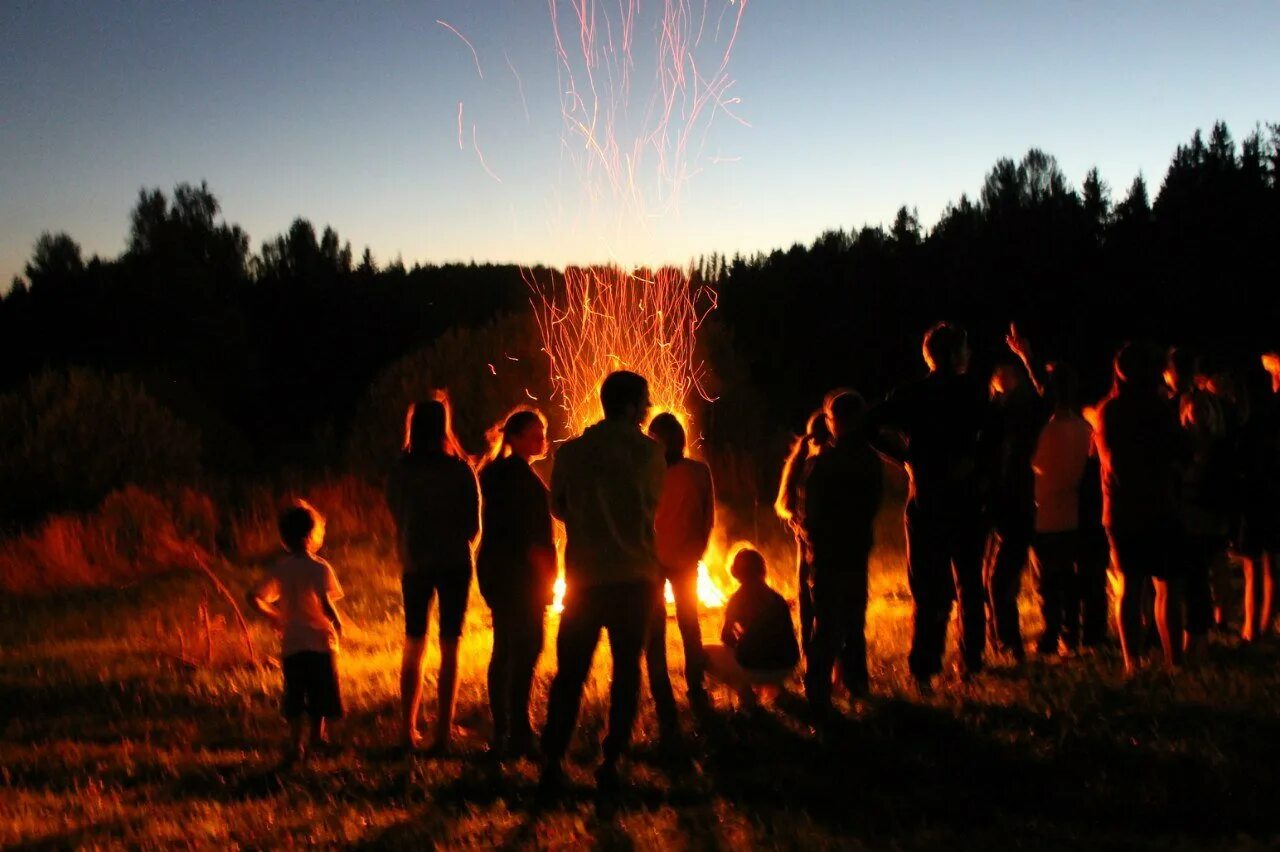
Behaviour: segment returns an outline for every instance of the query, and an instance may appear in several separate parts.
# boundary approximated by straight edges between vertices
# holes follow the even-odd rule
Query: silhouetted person
[[[343,625],[334,603],[344,595],[331,564],[315,555],[324,542],[324,518],[305,501],[301,501],[283,512],[279,519],[280,538],[287,555],[269,567],[266,578],[248,594],[251,605],[268,618],[281,635],[281,665],[284,683],[282,710],[290,725],[290,742],[284,761],[289,764],[305,757],[304,721],[309,719],[311,746],[321,747],[327,744],[326,723],[343,716],[343,705],[339,687],[337,656]]]
[[[698,565],[708,545],[715,520],[713,480],[708,465],[685,456],[686,435],[683,427],[673,414],[663,413],[655,417],[648,427],[648,435],[662,445],[667,466],[655,519],[656,550],[663,580],[670,582],[674,596],[677,623],[684,649],[687,693],[690,704],[699,707],[705,704],[703,647],[697,595]],[[677,709],[667,664],[666,649],[666,603],[659,598],[655,609],[646,652],[648,677],[656,708],[664,749],[678,747],[680,739]]]
[[[1034,549],[1039,565],[1039,588],[1044,629],[1038,644],[1040,655],[1055,654],[1059,649],[1059,640],[1068,652],[1074,652],[1080,642],[1082,589],[1097,579],[1085,576],[1091,566],[1084,557],[1080,526],[1080,490],[1093,449],[1093,429],[1079,411],[1076,376],[1068,367],[1051,363],[1047,372],[1047,395],[1054,411],[1040,433],[1032,461],[1036,504]],[[1098,614],[1105,620],[1105,590],[1103,586],[1103,612]]]
[[[944,322],[930,329],[924,338],[923,353],[930,375],[898,389],[870,413],[878,450],[908,470],[910,490],[905,512],[908,552],[908,577],[915,608],[909,667],[918,684],[924,689],[941,669],[947,627],[954,599],[959,595],[961,615],[960,647],[965,677],[981,671],[984,659],[986,619],[982,567],[985,533],[983,515],[984,483],[991,461],[989,429],[990,411],[986,383],[967,374],[971,353],[964,330]]]
[[[596,773],[598,788],[606,792],[619,786],[617,761],[629,745],[638,704],[640,661],[655,607],[661,596],[660,574],[654,540],[654,523],[667,467],[661,445],[645,436],[639,427],[650,406],[648,382],[637,374],[622,371],[609,374],[600,390],[605,419],[561,446],[556,455],[551,484],[552,512],[565,523],[567,538],[565,557],[566,591],[557,638],[557,670],[551,687],[542,743],[545,762],[540,786],[545,790],[555,789],[563,780],[562,760],[574,730],[583,688],[602,628],[608,632],[612,663],[608,732],[603,745],[603,763]]]
[[[1209,392],[1193,388],[1182,393],[1178,401],[1180,421],[1190,440],[1191,454],[1182,472],[1180,510],[1180,520],[1186,536],[1186,613],[1184,650],[1189,661],[1198,661],[1206,651],[1209,632],[1214,622],[1211,578],[1226,559],[1229,532],[1228,493],[1231,486],[1225,453],[1226,426],[1223,411],[1218,399]]]
[[[762,555],[754,549],[744,548],[735,555],[729,572],[741,585],[730,597],[726,605],[720,643],[706,646],[707,670],[709,675],[735,691],[741,708],[750,709],[756,706],[756,689],[779,689],[794,670],[800,657],[789,607],[785,599],[767,585],[767,568]]]
[[[776,515],[788,525],[796,539],[797,551],[797,591],[801,642],[801,646],[807,656],[813,628],[812,591],[810,581],[811,569],[808,546],[798,514],[801,488],[808,460],[816,456],[829,445],[831,438],[826,422],[825,412],[821,408],[809,416],[805,433],[794,441],[783,466],[775,506]]]
[[[1268,352],[1262,356],[1262,364],[1268,375],[1270,387],[1254,403],[1242,435],[1240,454],[1243,472],[1243,515],[1238,545],[1244,572],[1244,623],[1241,634],[1246,642],[1259,641],[1271,632],[1274,610],[1277,563],[1280,558],[1280,353]]]
[[[544,610],[553,601],[556,572],[555,549],[547,488],[529,464],[544,457],[547,451],[546,422],[540,411],[524,409],[511,413],[497,430],[495,456],[482,468],[479,479],[482,502],[482,531],[476,564],[479,589],[492,612],[493,648],[488,671],[488,693],[494,728],[492,745],[496,754],[529,754],[535,743],[529,719],[529,699],[536,665],[544,643]]]
[[[1128,344],[1116,355],[1114,389],[1100,407],[1097,445],[1102,467],[1105,524],[1111,544],[1114,563],[1122,578],[1118,624],[1127,672],[1134,671],[1142,640],[1142,603],[1144,591],[1154,580],[1156,624],[1168,666],[1181,662],[1181,603],[1184,572],[1183,538],[1178,517],[1178,466],[1183,460],[1184,438],[1162,381],[1165,355],[1157,348],[1141,344]]]
[[[438,600],[438,625],[441,660],[438,681],[438,706],[432,752],[442,753],[450,746],[457,689],[458,652],[472,576],[472,544],[479,529],[479,496],[475,475],[452,432],[450,407],[444,395],[409,406],[404,451],[387,484],[387,503],[396,524],[399,556],[401,560],[405,626],[405,641],[401,671],[402,741],[412,749],[419,743],[417,724],[423,681],[423,668],[428,617],[433,597]]]
[[[1041,385],[1032,365],[1029,345],[1012,324],[1006,342],[1021,364],[1001,364],[992,378],[993,420],[999,435],[999,448],[991,486],[989,507],[993,549],[987,582],[995,638],[1001,648],[1020,663],[1025,657],[1017,600],[1028,555],[1035,533],[1035,479],[1031,464],[1038,438],[1047,416],[1043,402]]]
[[[868,596],[868,561],[874,541],[873,529],[883,490],[883,473],[880,459],[866,439],[866,404],[858,393],[846,390],[830,397],[825,407],[826,422],[833,439],[829,448],[807,461],[799,512],[810,555],[814,627],[806,664],[805,691],[815,718],[820,724],[831,715],[832,668],[839,659],[842,680],[852,696],[862,696],[869,692],[865,631]]]
[[[1086,462],[1079,490],[1079,522],[1078,533],[1079,547],[1078,578],[1081,613],[1081,647],[1091,649],[1101,647],[1107,642],[1108,628],[1112,616],[1109,595],[1108,571],[1112,560],[1110,542],[1103,521],[1103,507],[1101,463],[1097,450],[1097,407],[1090,407],[1081,411],[1093,430],[1093,448]]]

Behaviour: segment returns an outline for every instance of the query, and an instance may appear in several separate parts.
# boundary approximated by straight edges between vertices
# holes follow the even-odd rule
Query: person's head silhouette
[[[966,332],[960,327],[947,322],[939,322],[926,332],[922,347],[924,360],[930,371],[948,374],[964,374],[969,367],[970,353]]]
[[[607,376],[601,386],[600,397],[606,420],[619,421],[639,425],[645,418],[651,406],[647,379],[633,372],[627,371],[616,371]]]

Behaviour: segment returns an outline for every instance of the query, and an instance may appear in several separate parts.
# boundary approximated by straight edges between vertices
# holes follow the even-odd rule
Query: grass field
[[[656,728],[650,703],[643,706],[634,755],[624,768],[630,789],[613,803],[597,805],[590,782],[603,718],[609,664],[599,655],[570,763],[571,789],[562,804],[534,807],[535,766],[526,761],[497,765],[480,756],[488,729],[482,678],[489,648],[484,607],[472,607],[465,636],[459,718],[466,731],[459,756],[436,761],[395,751],[396,684],[401,625],[396,568],[375,543],[326,550],[348,590],[342,607],[351,625],[340,661],[349,714],[335,752],[280,772],[279,671],[272,662],[252,666],[228,610],[197,575],[174,575],[121,590],[0,601],[0,843],[33,847],[317,844],[382,847],[824,848],[1009,847],[1264,847],[1280,843],[1280,650],[1219,644],[1207,669],[1170,676],[1153,668],[1124,683],[1114,655],[1030,664],[1020,674],[999,664],[968,686],[946,674],[936,694],[922,701],[908,690],[905,663],[909,618],[901,551],[891,519],[874,561],[870,632],[874,697],[846,709],[848,728],[834,743],[817,744],[786,698],[762,717],[739,717],[728,710],[728,695],[715,695],[721,712],[699,732],[694,767],[668,771],[649,754]],[[257,575],[254,567],[224,566],[220,573],[239,597]],[[553,654],[543,659],[534,706],[541,719]],[[261,658],[275,643],[260,621],[252,632]],[[1024,601],[1025,627],[1038,633],[1029,598]],[[703,621],[708,637],[718,629],[718,616]]]

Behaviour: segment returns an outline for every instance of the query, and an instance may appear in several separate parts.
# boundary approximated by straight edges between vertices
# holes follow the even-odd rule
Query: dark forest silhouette
[[[1141,175],[1116,201],[1095,168],[1075,190],[1052,157],[1039,150],[994,164],[976,200],[962,195],[927,232],[905,206],[890,227],[826,231],[811,244],[749,257],[702,256],[690,265],[695,284],[710,283],[721,296],[704,341],[728,411],[757,409],[757,423],[712,416],[704,429],[711,446],[777,445],[783,432],[796,429],[825,388],[852,383],[873,397],[920,370],[919,333],[940,317],[969,326],[981,362],[992,358],[1010,320],[1027,330],[1044,355],[1076,363],[1093,398],[1102,394],[1116,345],[1135,336],[1197,347],[1210,358],[1253,367],[1261,347],[1275,347],[1280,303],[1280,124],[1253,131],[1238,144],[1221,122],[1178,148],[1154,197]],[[398,360],[422,350],[447,332],[528,311],[530,292],[517,265],[379,266],[366,248],[359,260],[331,227],[317,229],[302,217],[252,254],[248,235],[222,218],[219,203],[207,186],[182,184],[168,197],[158,189],[140,191],[125,251],[118,259],[85,258],[66,233],[40,235],[26,270],[0,303],[0,393],[11,395],[47,368],[84,367],[136,376],[148,393],[203,436],[203,469],[226,475],[340,467],[356,413],[378,376]],[[49,494],[2,521],[31,521],[31,514],[85,506],[103,494]],[[2,424],[0,451],[22,442],[22,426]],[[770,400],[766,409],[741,404],[744,397]],[[772,478],[780,458],[760,462]]]

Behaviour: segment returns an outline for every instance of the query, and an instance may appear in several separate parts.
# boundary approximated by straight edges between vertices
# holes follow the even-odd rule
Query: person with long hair
[[[388,480],[386,492],[389,508],[396,524],[398,550],[402,568],[405,634],[401,673],[402,739],[407,748],[416,748],[420,740],[417,723],[422,691],[428,615],[433,597],[438,600],[438,624],[441,659],[438,681],[438,706],[432,752],[441,754],[450,748],[457,689],[458,651],[472,575],[472,545],[479,530],[479,494],[475,475],[453,432],[448,398],[443,393],[408,407],[403,453]]]
[[[529,699],[535,670],[544,642],[544,614],[552,600],[556,571],[553,527],[547,488],[530,464],[545,457],[547,449],[546,418],[536,409],[522,408],[511,413],[490,432],[494,451],[480,471],[479,480],[482,503],[482,530],[476,565],[479,589],[492,614],[493,648],[488,670],[488,692],[493,724],[492,746],[494,754],[516,756],[532,752],[535,740],[529,718]]]
[[[842,390],[827,397],[825,414],[832,439],[831,447],[808,461],[801,491],[800,516],[810,553],[814,624],[804,678],[805,691],[816,725],[821,727],[834,719],[831,695],[833,666],[839,660],[841,679],[852,697],[864,697],[870,692],[865,631],[869,587],[868,564],[874,541],[874,522],[883,493],[882,461],[866,440],[866,403],[856,391]]]
[[[1166,360],[1164,351],[1146,344],[1126,344],[1115,357],[1113,391],[1100,406],[1097,439],[1103,486],[1103,519],[1110,542],[1114,564],[1121,578],[1117,621],[1126,672],[1134,673],[1143,638],[1143,599],[1146,589],[1154,584],[1156,625],[1167,666],[1175,667],[1182,659],[1182,603],[1185,567],[1182,530],[1178,515],[1179,470],[1184,458],[1185,438],[1178,425],[1176,411],[1166,392],[1162,376]]]
[[[802,650],[807,656],[813,629],[813,615],[812,592],[810,581],[811,563],[802,525],[798,516],[800,496],[807,461],[817,456],[830,445],[831,439],[824,410],[819,408],[809,416],[804,434],[794,440],[782,469],[777,497],[774,504],[775,513],[790,529],[796,541],[796,567],[798,610]]]
[[[655,544],[662,578],[671,584],[675,605],[677,623],[685,654],[685,678],[689,703],[695,708],[705,707],[703,647],[697,595],[698,564],[706,550],[715,522],[714,488],[710,467],[686,455],[686,434],[683,426],[673,414],[664,411],[652,419],[647,433],[663,447],[666,467],[661,495],[655,517]],[[666,658],[666,602],[659,601],[645,654],[650,687],[656,706],[664,750],[678,749],[680,740],[677,710]]]

